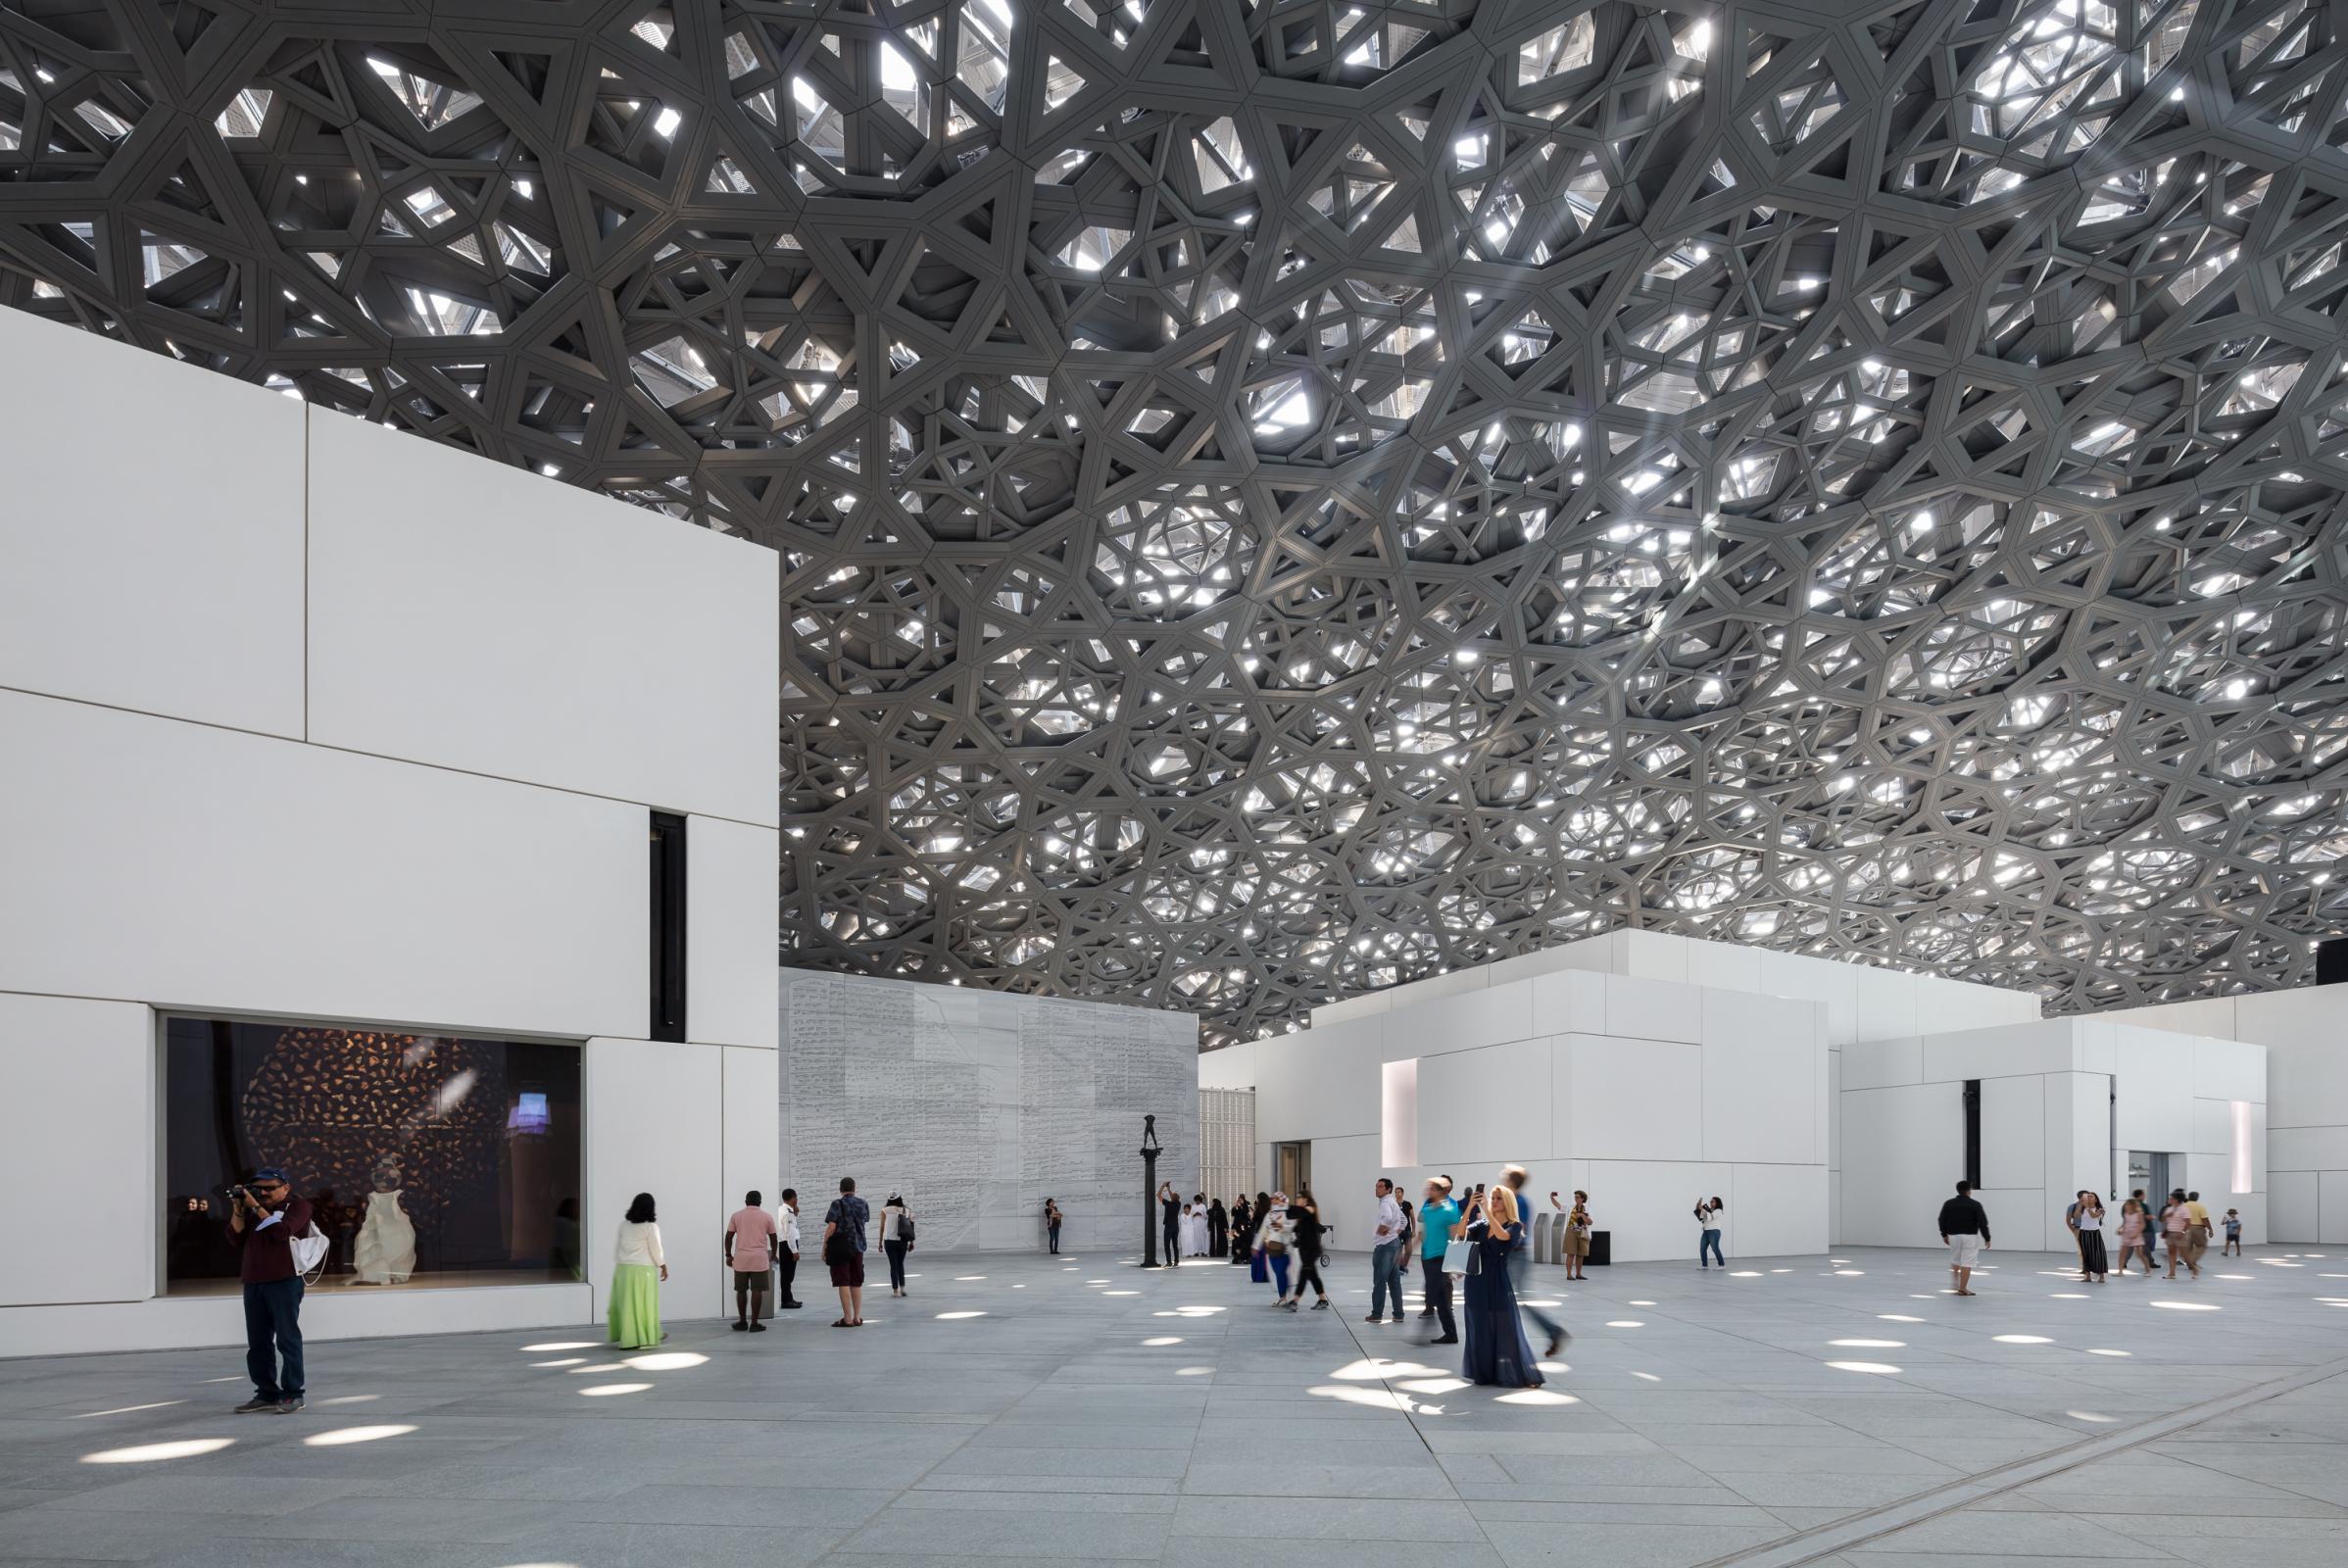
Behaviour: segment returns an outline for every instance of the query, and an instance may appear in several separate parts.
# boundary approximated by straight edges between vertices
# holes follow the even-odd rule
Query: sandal
[[[831,1327],[847,1327],[854,1326],[846,1319],[835,1320]]]

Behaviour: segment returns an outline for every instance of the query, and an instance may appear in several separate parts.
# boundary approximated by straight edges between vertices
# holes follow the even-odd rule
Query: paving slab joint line
[[[2346,1357],[2172,1412],[2140,1424],[1954,1481],[1899,1500],[1767,1543],[1702,1561],[1693,1568],[1798,1568],[1988,1498],[2170,1436],[2215,1418],[2348,1373]]]

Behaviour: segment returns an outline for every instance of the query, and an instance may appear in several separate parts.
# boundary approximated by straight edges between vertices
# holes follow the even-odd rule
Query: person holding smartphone
[[[276,1166],[257,1170],[250,1185],[230,1188],[229,1241],[239,1253],[247,1343],[246,1366],[256,1392],[236,1412],[293,1414],[304,1407],[306,1389],[305,1349],[299,1319],[305,1286],[292,1254],[292,1239],[311,1230],[313,1204],[292,1195],[286,1172]]]

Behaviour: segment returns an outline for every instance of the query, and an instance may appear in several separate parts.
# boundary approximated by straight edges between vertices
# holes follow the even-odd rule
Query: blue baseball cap
[[[252,1179],[254,1183],[269,1183],[272,1182],[290,1187],[290,1181],[285,1171],[278,1167],[270,1166],[258,1169]]]

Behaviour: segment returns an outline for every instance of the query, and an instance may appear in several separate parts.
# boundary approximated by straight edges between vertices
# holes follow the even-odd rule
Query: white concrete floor
[[[1817,1257],[1611,1267],[1568,1291],[1557,1268],[1536,1270],[1576,1333],[1541,1391],[1510,1394],[1459,1385],[1452,1351],[1418,1346],[1418,1324],[1366,1326],[1366,1260],[1336,1259],[1337,1310],[1290,1315],[1221,1262],[1146,1273],[1104,1256],[918,1255],[911,1298],[870,1293],[867,1329],[844,1331],[813,1268],[807,1306],[760,1337],[674,1314],[660,1351],[629,1356],[580,1330],[313,1344],[305,1413],[240,1417],[241,1352],[228,1349],[0,1362],[0,1560],[481,1565],[735,1562],[778,1568],[1027,1559],[1370,1568],[1547,1563],[1966,1568],[2023,1559],[2176,1558],[2226,1568],[2331,1568],[2348,1554],[2348,1255],[2275,1248],[2210,1264],[2204,1280],[2080,1286],[2048,1254],[1991,1253],[1976,1299],[1949,1298],[1936,1253],[1866,1250]]]

